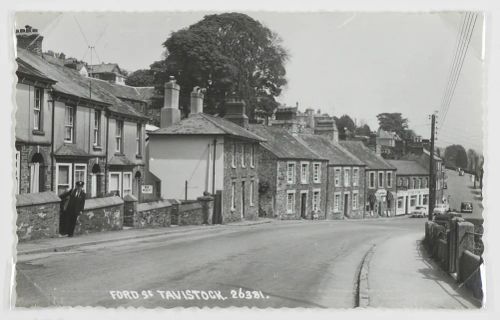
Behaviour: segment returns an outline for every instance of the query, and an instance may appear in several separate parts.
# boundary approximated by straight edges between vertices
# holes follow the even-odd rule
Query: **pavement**
[[[206,227],[177,227],[162,234],[162,230],[129,230],[115,233],[127,233],[127,239],[116,236],[115,241],[91,243],[89,235],[82,246],[75,245],[62,251],[28,252],[19,255],[16,266],[16,307],[78,306],[131,307],[164,308],[197,306],[220,307],[259,307],[354,308],[360,306],[359,292],[366,294],[364,307],[414,308],[478,308],[478,304],[454,285],[453,281],[427,258],[418,244],[423,235],[425,219],[400,218],[330,221],[273,221],[257,224],[242,224]],[[219,299],[187,299],[185,293],[198,292],[219,292]],[[69,241],[74,239],[61,238],[50,240]]]
[[[17,254],[22,255],[53,252],[61,252],[70,250],[75,248],[105,243],[163,236],[181,233],[188,233],[199,230],[210,228],[235,227],[255,225],[273,222],[272,219],[259,218],[258,220],[236,222],[223,225],[204,225],[182,226],[173,226],[165,228],[148,228],[140,229],[126,228],[122,230],[92,233],[83,235],[77,235],[73,237],[60,237],[43,239],[19,243],[17,247]]]
[[[456,282],[452,277],[437,266],[426,251],[421,242],[423,235],[419,232],[412,232],[379,244],[376,248],[369,264],[368,284],[370,293],[368,306],[379,308],[394,308],[459,309],[473,309],[481,306],[481,302],[477,300],[464,288],[459,288]]]

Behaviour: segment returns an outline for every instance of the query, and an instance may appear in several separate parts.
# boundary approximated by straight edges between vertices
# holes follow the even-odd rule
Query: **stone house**
[[[144,169],[144,126],[148,119],[132,107],[99,86],[92,84],[97,81],[80,74],[77,70],[47,61],[40,53],[42,42],[39,47],[31,51],[19,46],[17,52],[18,74],[27,74],[27,69],[36,76],[42,76],[52,81],[45,91],[37,91],[35,86],[27,86],[24,80],[18,81],[16,93],[17,110],[16,115],[16,145],[17,149],[16,166],[18,170],[19,191],[23,193],[51,190],[60,193],[73,186],[76,181],[84,181],[88,197],[96,197],[111,192],[121,195],[130,194],[140,197],[141,181]],[[36,146],[36,152],[23,152],[22,142],[27,139],[32,142],[44,141],[45,148]],[[26,181],[44,181],[43,189],[26,186]],[[41,126],[32,120],[40,117]],[[24,37],[23,33],[17,32],[18,39]],[[47,83],[40,80],[35,84]]]
[[[99,64],[93,65],[88,65],[88,73],[90,77],[107,81],[118,84],[125,84],[126,74],[116,63],[103,63]]]
[[[180,88],[173,78],[165,85],[164,106],[161,111],[161,128],[149,133],[148,149],[149,159],[148,167],[151,174],[161,180],[161,196],[166,199],[195,199],[207,192],[212,194],[221,193],[221,201],[222,223],[257,218],[259,198],[258,189],[259,182],[258,169],[259,143],[265,140],[248,130],[248,118],[245,114],[245,103],[235,100],[225,101],[225,118],[216,117],[203,113],[203,95],[196,87],[191,94],[191,112],[188,117],[181,120],[179,105],[179,94]]]
[[[365,202],[365,216],[395,216],[396,183],[395,185],[396,168],[390,164],[385,160],[367,147],[361,141],[340,141],[341,146],[346,149],[363,163],[366,165],[365,170],[365,190],[366,195]]]
[[[250,125],[250,130],[267,141],[261,144],[260,160],[258,172],[260,184],[259,189],[259,208],[261,216],[274,217],[281,219],[303,219],[324,218],[326,207],[326,168],[328,161],[307,147],[286,130],[282,128],[262,125]]]
[[[396,208],[396,215],[402,215],[411,213],[415,208],[417,206],[428,206],[429,200],[429,190],[428,186],[429,178],[429,171],[426,169],[416,161],[408,160],[388,160],[386,161],[397,169],[396,174],[397,201]]]
[[[442,159],[434,153],[434,170],[435,176],[436,194],[436,198],[435,200],[436,204],[442,203],[446,201],[444,190],[447,183],[447,179],[445,167]],[[417,162],[428,171],[430,167],[430,151],[422,147],[421,152],[417,153],[409,153],[401,159],[408,160],[413,160]]]
[[[330,136],[324,133],[328,132],[323,126],[323,134],[319,134],[316,130],[316,134],[300,134],[299,138],[306,145],[324,158],[328,159],[328,163],[326,173],[327,188],[326,201],[326,219],[363,218],[364,214],[364,209],[363,204],[365,200],[365,164],[344,148]],[[333,133],[333,128],[330,121],[331,132]]]

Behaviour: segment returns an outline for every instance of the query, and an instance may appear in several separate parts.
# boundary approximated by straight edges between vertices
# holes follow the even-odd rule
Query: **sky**
[[[409,119],[409,127],[426,139],[430,137],[430,122],[428,115],[440,109],[455,51],[457,38],[462,20],[462,14],[457,12],[437,13],[375,13],[349,12],[295,13],[257,12],[246,13],[280,35],[284,47],[290,52],[290,58],[286,65],[288,84],[279,98],[280,102],[292,106],[298,103],[300,109],[314,108],[338,117],[346,113],[359,123],[366,123],[375,131],[378,127],[376,115],[383,112],[399,112]],[[161,59],[164,51],[162,44],[171,33],[201,20],[208,12],[109,13],[108,13],[17,13],[16,28],[28,24],[39,29],[44,38],[43,49],[58,52],[89,62],[115,62],[128,71],[146,68],[153,62]],[[444,120],[438,112],[437,145],[442,147],[458,143],[481,152],[483,137],[484,83],[483,18],[479,15],[448,114]],[[95,46],[96,52],[90,56],[89,45]]]

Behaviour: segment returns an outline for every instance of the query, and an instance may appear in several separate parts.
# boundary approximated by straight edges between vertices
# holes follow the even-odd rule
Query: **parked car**
[[[461,205],[461,213],[472,213],[473,211],[473,204],[470,202],[462,202]]]
[[[426,206],[416,206],[414,210],[412,210],[410,217],[421,218],[423,218],[427,216],[427,212],[428,210]]]
[[[433,212],[433,214],[438,215],[442,215],[447,213],[451,210],[450,209],[448,204],[437,204],[434,209]]]

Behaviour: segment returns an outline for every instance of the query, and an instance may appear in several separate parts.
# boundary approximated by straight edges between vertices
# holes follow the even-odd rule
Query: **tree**
[[[381,113],[377,115],[380,128],[383,130],[397,133],[403,139],[406,135],[405,131],[408,127],[408,119],[402,117],[402,113]]]
[[[366,136],[370,137],[371,131],[370,127],[366,124],[364,124],[364,125],[357,128],[356,129],[355,131],[357,135]]]
[[[127,85],[137,87],[146,87],[153,86],[154,84],[154,72],[150,69],[141,69],[133,72],[128,76],[125,82]]]
[[[334,118],[337,126],[339,135],[339,139],[344,140],[348,138],[352,137],[356,129],[354,122],[349,116],[344,114],[339,118]]]
[[[446,147],[444,157],[445,164],[448,166],[454,167],[458,167],[466,169],[468,166],[467,154],[463,146],[459,145],[451,145]]]
[[[280,95],[282,88],[287,83],[285,65],[288,58],[288,53],[281,45],[281,40],[279,36],[257,21],[244,14],[236,13],[206,15],[202,20],[184,29],[174,32],[163,44],[166,49],[163,70],[170,76],[174,76],[181,87],[180,98],[181,107],[189,105],[190,92],[194,86],[206,87],[205,102],[205,110],[212,113],[223,112],[221,107],[226,97],[233,96],[243,99],[247,105],[247,112],[251,117],[256,107],[270,114],[278,105],[275,98]],[[158,83],[155,75],[156,88],[164,84]],[[160,63],[155,67],[161,67]]]

